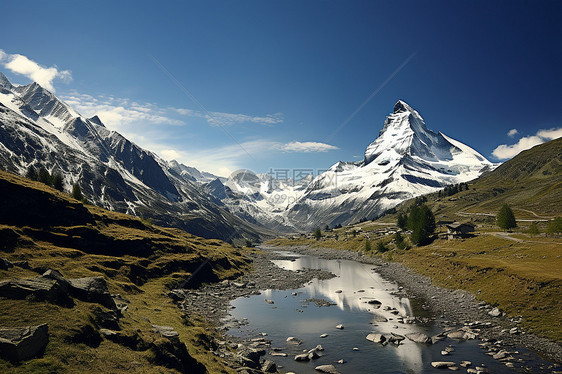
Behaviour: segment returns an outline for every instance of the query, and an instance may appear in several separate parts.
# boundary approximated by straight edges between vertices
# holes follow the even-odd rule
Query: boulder
[[[465,332],[460,330],[458,331],[454,331],[447,333],[447,337],[450,339],[461,340],[466,340]]]
[[[0,282],[0,297],[3,297],[11,299],[24,299],[31,296],[36,300],[45,300],[55,304],[67,306],[72,305],[72,301],[69,297],[65,286],[57,280],[41,276],[39,277],[24,279],[8,280]]]
[[[432,367],[437,368],[446,368],[454,366],[456,366],[455,362],[439,361],[434,361],[432,362],[431,363]]]
[[[340,329],[344,329],[344,328],[343,324],[339,324],[335,326],[337,327],[335,328]]]
[[[42,353],[49,341],[48,328],[48,324],[42,324],[42,325],[17,328],[0,327],[0,356],[8,361],[17,362],[30,359]]]
[[[320,356],[316,350],[317,349],[312,349],[308,351],[308,357],[310,360],[314,360],[320,358]]]
[[[422,344],[432,344],[432,338],[422,333],[410,333],[405,335],[408,339],[414,342]]]
[[[110,309],[116,310],[117,308],[115,303],[110,293],[106,282],[103,277],[87,277],[83,278],[70,279],[70,290],[72,295],[79,299],[84,301],[98,303]]]
[[[387,318],[383,316],[378,314],[374,314],[373,316],[373,320],[371,320],[375,323],[387,322],[388,320]]]
[[[288,337],[286,340],[287,343],[295,345],[300,345],[302,344],[302,340],[298,338],[294,337]]]
[[[173,342],[174,343],[179,343],[179,333],[175,331],[174,327],[168,326],[152,325],[152,332],[156,333],[165,338]]]
[[[266,360],[262,365],[261,369],[263,372],[270,373],[275,373],[277,372],[277,368],[276,363],[270,360]]]
[[[501,316],[502,312],[496,307],[494,308],[488,312],[489,315],[494,317],[498,317]]]
[[[372,333],[367,335],[366,339],[375,343],[383,343],[385,340],[386,342],[386,337],[384,335],[376,333]]]
[[[334,366],[330,364],[331,365],[322,365],[315,367],[315,370],[322,373],[335,374],[339,374],[339,373]]]
[[[303,353],[305,354],[300,354],[295,356],[294,360],[297,361],[309,361],[310,359],[309,354],[307,353]]]

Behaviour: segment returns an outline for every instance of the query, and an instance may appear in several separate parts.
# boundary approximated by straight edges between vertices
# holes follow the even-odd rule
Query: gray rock
[[[316,350],[317,349],[313,349],[308,352],[308,356],[310,360],[314,360],[320,358],[320,356]]]
[[[5,297],[11,299],[23,299],[32,296],[37,300],[46,300],[53,303],[61,305],[68,305],[72,304],[72,300],[70,299],[64,286],[59,281],[42,276],[33,278],[26,279],[8,280],[0,282],[0,297]]]
[[[343,324],[339,324],[335,326],[337,327],[335,328],[340,329],[344,329],[344,328]]]
[[[494,308],[490,311],[488,313],[490,316],[497,317],[501,316],[502,312],[496,307]]]
[[[315,367],[315,370],[322,373],[335,374],[339,374],[339,373],[333,365],[322,365]]]
[[[288,337],[286,340],[287,343],[295,345],[300,345],[302,344],[302,340],[298,338],[294,337]]]
[[[460,340],[464,340],[466,339],[464,331],[454,331],[447,333],[447,337],[451,339]]]
[[[117,307],[110,293],[106,282],[103,277],[86,277],[84,278],[70,279],[70,290],[72,295],[79,299],[84,301],[98,303],[110,309],[116,310]]]
[[[383,316],[378,314],[374,314],[373,317],[373,322],[376,323],[387,322],[388,320],[387,318]]]
[[[432,344],[432,338],[422,333],[410,333],[405,335],[408,339],[414,342],[424,344]]]
[[[441,361],[434,361],[432,362],[431,363],[432,367],[437,368],[446,368],[451,367],[457,365],[453,362]]]
[[[297,361],[309,361],[310,359],[309,354],[307,353],[303,353],[305,354],[300,354],[295,356],[294,360]]]
[[[384,335],[376,333],[372,333],[367,335],[366,339],[375,343],[383,343],[385,340],[386,342],[386,337]]]
[[[265,302],[269,304],[274,304],[274,301],[269,299],[264,299]]]
[[[152,331],[173,342],[174,343],[179,343],[179,333],[175,331],[174,327],[168,326],[152,325]]]
[[[30,359],[42,353],[49,341],[48,328],[48,324],[41,324],[43,325],[15,328],[10,328],[0,327],[0,356],[9,361],[17,362]]]
[[[493,355],[492,357],[497,360],[505,358],[508,354],[508,352],[504,350],[500,350],[500,351]]]
[[[277,368],[276,363],[270,360],[266,360],[262,365],[261,370],[264,372],[269,373],[273,373],[277,372]]]

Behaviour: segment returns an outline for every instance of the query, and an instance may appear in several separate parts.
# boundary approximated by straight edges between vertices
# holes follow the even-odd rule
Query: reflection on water
[[[456,347],[453,356],[448,356],[445,361],[467,360],[486,365],[493,373],[504,373],[508,369],[499,362],[484,354],[478,347],[478,341],[455,342],[448,340],[428,346],[414,343],[406,339],[400,346],[376,344],[365,339],[369,333],[396,334],[404,335],[413,332],[421,332],[431,336],[441,331],[435,324],[428,327],[406,323],[412,315],[412,308],[409,299],[393,295],[397,289],[396,285],[385,280],[373,270],[373,266],[345,260],[326,260],[308,256],[301,256],[286,252],[279,252],[285,260],[274,260],[275,264],[285,269],[296,271],[305,268],[321,269],[334,273],[337,277],[326,280],[313,280],[303,287],[295,290],[265,290],[259,295],[236,299],[231,303],[235,307],[230,314],[237,320],[248,319],[249,324],[229,331],[230,335],[253,338],[264,331],[274,347],[281,348],[289,357],[267,357],[283,367],[284,372],[292,371],[296,373],[315,373],[314,366],[334,363],[340,373],[435,373],[430,361],[444,361],[440,353],[448,343]],[[319,344],[326,348],[321,358],[308,362],[294,362],[294,356]],[[291,335],[304,340],[301,346],[290,346],[285,341]],[[326,307],[307,300],[312,298],[323,299],[336,305]],[[379,308],[367,301],[378,300],[381,304]],[[340,365],[335,362],[344,359],[346,364]],[[337,324],[343,324],[344,329],[336,329]],[[264,299],[272,300],[274,304],[265,303]],[[329,334],[324,338],[319,338],[323,334]]]
[[[249,318],[250,324],[238,330],[229,331],[233,335],[241,336],[264,331],[272,341],[272,346],[286,348],[289,358],[274,357],[275,362],[284,366],[285,370],[292,370],[298,373],[313,372],[316,365],[334,363],[342,358],[347,362],[337,367],[342,373],[369,372],[376,366],[376,372],[394,372],[398,370],[421,373],[423,359],[421,346],[406,340],[398,347],[390,346],[384,347],[366,340],[367,334],[374,332],[386,334],[394,333],[401,334],[423,331],[416,325],[397,322],[401,318],[412,316],[412,310],[408,299],[394,296],[390,293],[397,290],[396,285],[386,281],[368,265],[346,260],[326,260],[308,256],[301,256],[290,260],[273,260],[275,264],[282,268],[294,271],[305,268],[321,269],[334,273],[337,277],[327,280],[313,280],[299,290],[264,290],[261,295],[237,299],[232,304],[236,307],[231,313],[236,319]],[[314,362],[304,363],[294,362],[291,354],[301,353],[303,349],[310,349],[321,343],[325,349],[324,356]],[[285,341],[288,336],[296,336],[304,340],[304,345],[297,347],[287,347]],[[323,299],[336,305],[328,307],[322,307],[304,301],[311,298]],[[382,303],[380,308],[367,302],[371,300],[377,300]],[[264,298],[272,300],[276,303],[271,305],[264,302]],[[384,316],[388,322],[372,322],[381,320],[379,316]],[[345,329],[339,330],[334,327],[339,324],[343,324]],[[327,338],[321,339],[320,334],[329,334]]]

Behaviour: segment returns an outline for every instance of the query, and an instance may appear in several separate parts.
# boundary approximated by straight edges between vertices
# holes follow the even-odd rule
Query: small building
[[[445,225],[447,229],[447,237],[449,240],[459,238],[464,238],[468,237],[472,235],[471,233],[475,231],[475,225],[470,223],[463,223],[453,222],[455,223]]]

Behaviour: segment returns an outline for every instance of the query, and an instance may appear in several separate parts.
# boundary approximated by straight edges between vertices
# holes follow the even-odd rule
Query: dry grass
[[[11,192],[12,199],[26,202],[30,206],[39,206],[47,211],[29,211],[32,217],[28,226],[10,222],[25,219],[25,211],[16,216],[0,209],[0,239],[10,237],[13,244],[0,251],[0,256],[11,261],[28,261],[30,269],[49,268],[58,270],[67,278],[102,276],[107,280],[110,291],[121,295],[131,303],[119,322],[124,334],[137,334],[149,342],[157,338],[151,331],[152,324],[173,326],[193,357],[206,366],[208,371],[214,373],[235,373],[210,353],[208,346],[213,332],[200,316],[185,317],[166,295],[167,291],[187,279],[200,264],[207,262],[209,267],[198,273],[189,285],[195,287],[202,282],[212,282],[242,274],[250,266],[245,255],[247,249],[236,248],[225,242],[200,238],[177,229],[163,228],[124,214],[110,212],[94,206],[85,206],[67,196],[39,183],[0,172],[0,184]],[[50,341],[43,356],[18,365],[0,360],[0,373],[34,372],[87,373],[112,372],[168,373],[176,371],[152,364],[153,354],[150,350],[136,351],[104,339],[97,347],[68,341],[78,329],[88,325],[96,328],[92,310],[101,305],[75,300],[74,307],[63,307],[46,302],[27,300],[12,300],[0,298],[0,326],[22,326],[49,323]],[[36,277],[38,272],[16,266],[6,270],[0,270],[0,280]],[[54,226],[49,218],[41,222],[41,213],[59,220]],[[64,214],[69,214],[73,223],[69,225],[59,224],[69,217]]]

